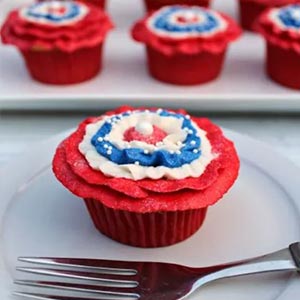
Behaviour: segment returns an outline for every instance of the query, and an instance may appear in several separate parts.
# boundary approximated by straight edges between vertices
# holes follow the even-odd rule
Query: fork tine
[[[51,269],[37,268],[17,267],[16,270],[22,272],[41,275],[50,276],[56,276],[56,277],[73,279],[84,280],[97,281],[99,285],[100,284],[103,284],[104,286],[119,287],[136,287],[138,286],[138,282],[133,280],[119,280],[100,277],[96,276],[99,274],[95,273],[92,273],[82,272],[70,270],[61,270]]]
[[[12,294],[15,296],[31,299],[42,300],[107,300],[107,298],[89,298],[83,297],[85,298],[79,297],[59,296],[51,295],[37,294],[33,293],[19,292],[13,292]]]
[[[138,299],[140,295],[133,292],[130,292],[129,293],[127,289],[118,289],[118,292],[112,291],[108,288],[108,289],[103,288],[103,287],[92,285],[86,285],[73,283],[61,282],[38,281],[30,280],[15,280],[14,283],[15,284],[23,286],[27,286],[41,288],[47,288],[59,290],[64,290],[82,292],[98,294],[102,295],[119,297],[124,299],[125,298]]]
[[[87,269],[96,270],[100,273],[101,272],[105,273],[112,274],[136,275],[137,271],[132,266],[140,264],[139,262],[118,261],[110,260],[91,259],[69,258],[61,258],[39,257],[19,257],[18,260],[22,262],[37,264],[56,266],[67,267],[75,267],[81,269]]]

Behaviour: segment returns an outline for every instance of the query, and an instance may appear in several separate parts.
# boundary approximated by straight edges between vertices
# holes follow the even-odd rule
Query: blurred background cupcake
[[[146,45],[149,72],[155,78],[161,81],[174,84],[185,85],[190,85],[199,84],[213,80],[219,75],[222,69],[225,55],[229,43],[238,38],[241,32],[239,27],[230,17],[207,8],[192,6],[174,5],[176,6],[167,6],[149,14],[143,19],[137,22],[132,30],[132,35],[135,40]]]
[[[269,9],[262,14],[258,21],[256,28],[266,40],[266,71],[269,77],[275,81],[285,86],[296,89],[300,89],[300,4],[295,4],[277,8]]]
[[[255,22],[262,12],[266,9],[272,7],[276,7],[285,5],[297,2],[297,0],[239,0],[240,10],[240,22],[243,29],[251,31],[253,30],[253,26]]]
[[[144,0],[147,11],[156,10],[164,6],[171,5],[179,5],[177,4],[184,5],[191,5],[207,7],[210,5],[211,0]]]
[[[107,33],[113,26],[108,16],[100,9],[94,6],[74,1],[44,1],[35,3],[12,11],[8,16],[1,29],[1,36],[3,44],[8,44],[16,46],[20,51],[24,58],[28,69],[32,77],[40,82],[52,84],[65,84],[78,83],[89,79],[98,74],[101,69],[102,63],[102,50],[104,41]]]

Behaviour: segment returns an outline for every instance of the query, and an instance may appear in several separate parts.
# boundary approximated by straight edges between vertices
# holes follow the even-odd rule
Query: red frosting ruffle
[[[189,54],[197,54],[203,51],[215,53],[220,53],[224,51],[229,43],[235,40],[240,36],[242,31],[239,26],[234,20],[227,16],[221,13],[218,14],[228,23],[227,29],[225,31],[219,32],[214,35],[210,37],[203,37],[180,39],[176,39],[169,37],[164,37],[157,35],[153,32],[149,30],[146,24],[148,19],[155,13],[155,11],[150,13],[144,18],[140,20],[136,23],[132,29],[132,37],[137,41],[145,44],[167,55],[170,55],[178,53]]]
[[[262,35],[268,42],[283,48],[286,49],[292,49],[300,54],[300,34],[295,31],[287,29],[282,29],[268,17],[270,13],[274,8],[270,8],[265,11],[259,18],[254,27],[254,29]]]
[[[10,44],[14,45],[23,51],[35,49],[40,50],[51,50],[58,49],[67,52],[72,52],[82,48],[93,47],[103,42],[104,39],[108,31],[114,27],[108,15],[105,12],[95,7],[96,6],[84,4],[90,8],[88,14],[81,20],[72,24],[63,26],[54,26],[31,22],[19,16],[19,10],[15,10],[10,13],[1,29],[2,42],[5,44]]]
[[[137,212],[195,209],[205,207],[211,205],[221,198],[231,186],[237,177],[239,166],[239,161],[232,142],[228,141],[223,135],[219,127],[211,123],[208,119],[202,118],[191,118],[197,125],[207,132],[207,136],[211,143],[214,152],[219,156],[211,162],[202,176],[198,178],[187,178],[183,180],[168,180],[164,179],[156,180],[148,179],[136,181],[128,179],[107,177],[101,171],[97,171],[91,168],[85,158],[78,149],[78,145],[82,140],[85,133],[85,127],[89,124],[95,122],[101,118],[89,118],[80,124],[77,130],[69,137],[61,143],[56,152],[53,162],[53,170],[58,180],[77,196],[84,198],[91,198],[100,201],[106,206],[117,209],[124,209]],[[125,107],[109,113],[119,113],[127,111],[129,107]]]

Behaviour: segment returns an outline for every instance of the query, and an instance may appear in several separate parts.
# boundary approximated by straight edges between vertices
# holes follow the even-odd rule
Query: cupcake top
[[[155,111],[145,110],[134,110],[110,116],[105,116],[98,121],[86,126],[85,135],[83,140],[79,145],[79,150],[85,157],[91,168],[101,171],[105,176],[120,178],[125,178],[133,180],[152,179],[183,179],[189,177],[198,177],[203,174],[207,166],[214,158],[211,145],[206,136],[206,132],[198,127],[191,119],[189,115],[177,113],[160,109]]]
[[[138,41],[145,43],[167,54],[176,52],[191,53],[191,54],[200,52],[204,50],[214,52],[220,52],[224,50],[229,42],[235,39],[239,36],[241,31],[237,24],[230,18],[222,14],[209,9],[196,6],[175,5],[173,6],[166,6],[148,15],[143,19],[136,23],[132,31],[133,38]]]
[[[258,21],[256,25],[256,30],[262,34],[269,42],[284,48],[287,49],[293,49],[300,53],[300,4],[292,4],[283,7],[277,8],[272,8],[265,11],[261,16]]]
[[[76,195],[83,198],[92,198],[99,201],[112,208],[141,212],[163,210],[181,210],[205,207],[214,203],[221,198],[233,183],[237,176],[239,165],[238,158],[232,143],[225,138],[219,128],[207,119],[190,117],[184,110],[174,111],[162,109],[134,109],[130,107],[123,107],[99,117],[89,118],[79,125],[78,129],[58,147],[53,163],[53,169],[56,176],[68,189]]]
[[[74,1],[56,1],[50,0],[32,4],[13,11],[9,14],[1,30],[1,35],[3,43],[8,44],[12,44],[25,51],[34,49],[41,50],[47,50],[58,49],[64,51],[71,52],[83,47],[92,47],[102,42],[108,32],[113,26],[108,16],[101,10],[93,6]]]
[[[228,24],[224,18],[216,12],[198,7],[172,6],[162,8],[162,9],[156,12],[147,19],[146,24],[147,28],[153,33],[159,36],[172,38],[175,39],[181,39],[203,37],[208,37],[223,31],[227,29]]]

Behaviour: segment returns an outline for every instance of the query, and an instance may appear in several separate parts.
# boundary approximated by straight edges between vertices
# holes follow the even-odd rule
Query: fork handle
[[[196,283],[196,287],[202,286],[202,285],[215,280],[225,278],[247,275],[259,273],[281,271],[300,271],[300,243],[294,243],[287,248],[270,254],[251,259],[229,264],[213,267],[207,269],[207,275],[199,279]]]

